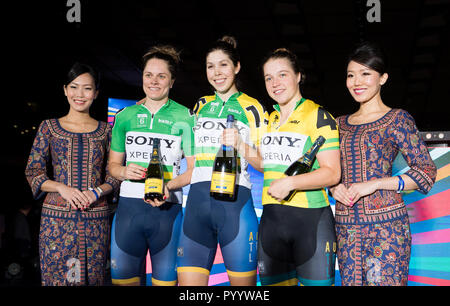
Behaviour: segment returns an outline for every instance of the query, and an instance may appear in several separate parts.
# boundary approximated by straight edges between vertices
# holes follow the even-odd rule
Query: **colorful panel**
[[[412,244],[409,279],[408,285],[413,286],[417,286],[430,285],[435,286],[450,285],[450,187],[450,148],[443,147],[429,148],[429,150],[438,170],[437,176],[435,184],[428,194],[424,195],[417,191],[409,192],[405,192],[403,197],[407,206],[411,224]],[[396,175],[406,172],[408,168],[403,158],[399,156],[394,163],[393,174]]]
[[[113,125],[114,121],[115,115],[117,112],[125,107],[130,106],[136,104],[137,100],[117,99],[113,98],[109,98],[108,101],[108,110],[107,119],[109,124]]]

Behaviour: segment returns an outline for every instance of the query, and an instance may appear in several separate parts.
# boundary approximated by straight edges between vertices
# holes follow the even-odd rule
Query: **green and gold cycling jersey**
[[[125,108],[116,114],[115,120],[112,132],[111,150],[122,153],[126,153],[126,164],[133,163],[147,167],[151,158],[153,142],[153,138],[160,138],[160,143],[161,161],[164,173],[164,180],[168,181],[179,175],[182,156],[192,156],[194,152],[193,129],[195,121],[195,115],[187,108],[170,99],[153,115],[144,104],[130,106]],[[133,181],[127,180],[121,183],[120,196],[143,199],[144,195],[144,185],[143,181]],[[175,203],[182,203],[182,189],[171,191],[169,201]]]
[[[241,92],[237,92],[226,101],[222,101],[218,95],[214,95],[202,97],[195,105],[194,111],[197,115],[197,121],[194,128],[195,136],[195,166],[192,177],[191,183],[207,181],[211,181],[213,163],[214,163],[215,156],[221,146],[220,138],[226,126],[226,119],[229,114],[233,115],[235,119],[234,127],[237,129],[243,141],[249,145],[255,147],[259,147],[262,131],[266,128],[268,121],[268,115],[261,104],[255,99]],[[240,167],[241,171],[236,183],[251,189],[250,177],[247,171],[248,163],[244,158],[240,158]]]
[[[268,128],[261,141],[261,152],[264,162],[264,176],[262,204],[280,204],[308,208],[315,208],[327,206],[329,205],[328,197],[324,189],[305,191],[297,191],[294,197],[289,201],[285,201],[279,202],[269,195],[267,191],[272,181],[284,176],[284,171],[310,148],[315,140],[321,135],[327,140],[317,153],[327,150],[339,150],[339,137],[337,125],[334,118],[325,110],[319,105],[310,100],[302,98],[297,104],[295,108],[287,120],[280,126],[280,110],[278,104],[274,105],[275,110],[270,115]],[[316,158],[312,171],[320,167]]]

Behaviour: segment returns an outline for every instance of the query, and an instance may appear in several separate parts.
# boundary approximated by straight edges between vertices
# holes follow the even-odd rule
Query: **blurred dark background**
[[[24,169],[37,127],[42,120],[62,116],[69,110],[63,91],[63,83],[70,66],[76,61],[88,62],[101,72],[100,95],[91,109],[93,117],[107,121],[107,98],[141,99],[143,95],[141,88],[141,57],[150,46],[159,43],[169,43],[182,50],[182,66],[170,98],[191,108],[199,96],[212,93],[205,76],[205,49],[209,43],[225,35],[232,35],[236,37],[241,55],[241,90],[256,98],[270,110],[272,103],[265,90],[260,65],[263,55],[276,47],[286,47],[296,52],[306,71],[306,82],[302,89],[303,95],[322,105],[335,117],[356,111],[357,106],[345,88],[346,55],[354,44],[362,40],[376,41],[385,48],[390,60],[390,78],[382,93],[383,101],[391,107],[404,108],[412,114],[420,131],[449,131],[449,113],[447,105],[450,101],[449,0],[382,0],[378,1],[356,0],[330,1],[304,0],[243,0],[213,1],[205,0],[91,1],[81,0],[81,22],[69,22],[66,15],[76,1],[18,1],[2,5],[2,128],[4,140],[0,159],[5,192],[0,210],[1,260],[0,280],[10,283],[14,281],[5,270],[18,255],[10,255],[13,244],[4,240],[15,217],[30,225],[30,247],[27,262],[33,265],[37,251],[35,230],[39,217],[39,201],[33,200],[24,176]],[[367,14],[379,4],[380,22],[369,22]],[[16,216],[22,206],[31,207],[25,219]],[[32,274],[30,283],[37,282]]]

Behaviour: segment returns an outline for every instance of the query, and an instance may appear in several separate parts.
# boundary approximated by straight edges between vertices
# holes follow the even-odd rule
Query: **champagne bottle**
[[[310,172],[316,155],[321,146],[323,145],[326,139],[322,136],[319,136],[308,151],[301,157],[290,166],[288,168],[284,173],[287,176],[293,176],[305,173]],[[294,196],[297,190],[291,190],[288,196],[283,201],[290,201]]]
[[[236,197],[236,177],[238,166],[237,161],[238,163],[237,153],[236,149],[231,146],[222,145],[222,146],[217,153],[214,161],[210,189],[210,195],[214,198],[218,200],[231,201],[235,201]],[[226,128],[232,128],[234,121],[234,115],[228,115],[227,118]]]
[[[157,138],[153,138],[153,146],[151,159],[147,168],[147,172],[145,182],[145,193],[144,200],[152,200],[157,199],[162,202],[163,198],[164,192],[163,186],[164,187],[163,173],[162,166],[160,160],[160,140]]]

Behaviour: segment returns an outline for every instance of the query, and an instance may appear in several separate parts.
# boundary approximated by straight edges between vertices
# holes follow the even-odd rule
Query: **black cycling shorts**
[[[258,248],[258,267],[262,285],[297,285],[299,281],[301,285],[333,285],[335,273],[336,245],[335,222],[330,206],[319,208],[302,208],[276,204],[265,204],[263,208],[259,231]]]

